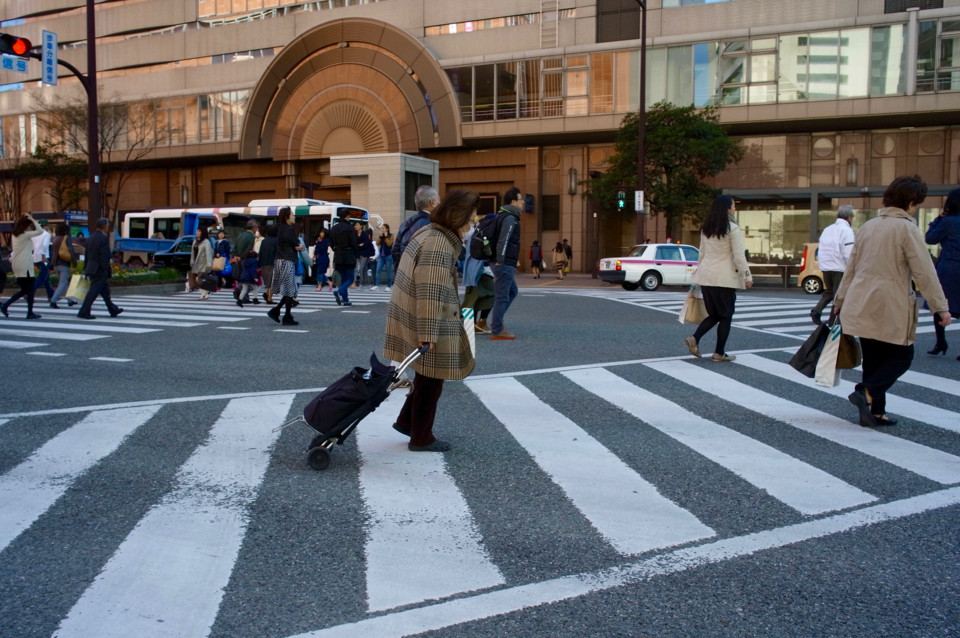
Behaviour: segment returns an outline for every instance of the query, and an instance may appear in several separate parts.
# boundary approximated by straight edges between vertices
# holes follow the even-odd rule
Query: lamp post
[[[646,0],[636,0],[641,10],[641,24],[639,108],[638,130],[637,167],[637,190],[645,191],[645,122],[646,76],[646,49],[647,13]],[[646,210],[637,212],[635,243],[639,244],[644,242],[646,232],[645,228],[646,216]],[[648,198],[644,195],[644,209]]]
[[[88,224],[91,232],[94,230],[96,219],[102,216],[102,209],[100,187],[100,172],[98,107],[96,70],[97,66],[96,57],[96,28],[94,0],[87,0],[87,71],[85,88],[88,96],[88,182]]]

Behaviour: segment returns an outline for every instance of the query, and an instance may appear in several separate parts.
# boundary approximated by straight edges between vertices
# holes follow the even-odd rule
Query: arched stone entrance
[[[431,54],[415,39],[402,30],[377,20],[353,18],[327,22],[294,39],[271,63],[252,94],[244,121],[239,156],[241,160],[269,158],[287,162],[328,158],[333,155],[388,153],[417,153],[423,150],[461,146],[459,107],[448,78]]]

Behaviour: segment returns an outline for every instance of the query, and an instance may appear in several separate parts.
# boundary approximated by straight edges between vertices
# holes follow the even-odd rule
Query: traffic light
[[[626,206],[626,191],[620,190],[617,194],[617,206],[618,210],[624,210]]]
[[[28,39],[7,34],[0,34],[0,53],[22,57],[26,57],[32,48],[32,43]]]

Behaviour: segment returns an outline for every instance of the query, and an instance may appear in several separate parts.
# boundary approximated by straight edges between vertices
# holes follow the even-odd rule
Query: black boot
[[[934,324],[936,336],[936,343],[933,349],[928,351],[926,351],[931,355],[946,354],[948,347],[945,338],[945,327],[940,323],[938,315],[934,315]]]

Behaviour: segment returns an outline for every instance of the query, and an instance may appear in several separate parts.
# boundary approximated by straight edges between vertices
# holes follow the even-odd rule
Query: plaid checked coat
[[[461,317],[456,264],[462,248],[461,240],[456,232],[432,223],[414,235],[404,250],[388,306],[384,355],[399,362],[417,348],[419,342],[430,342],[436,345],[411,365],[417,373],[434,379],[457,380],[465,378],[473,371],[475,363]]]

